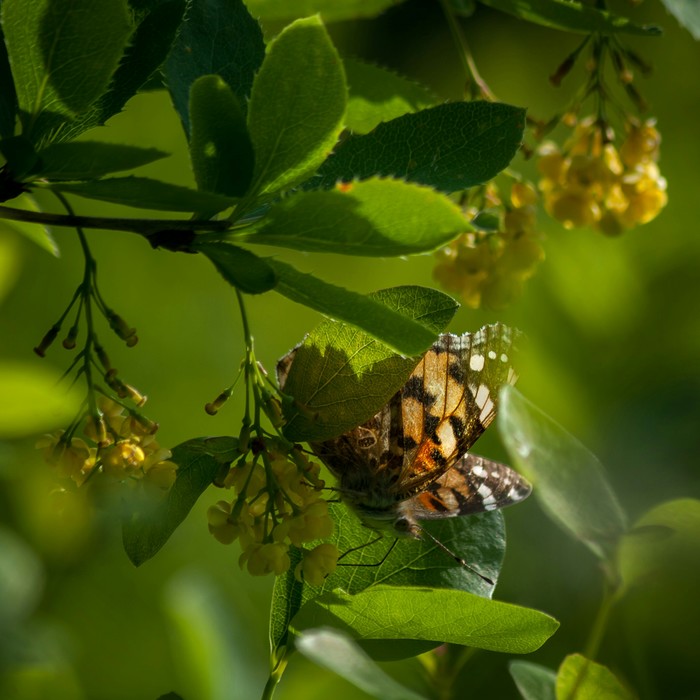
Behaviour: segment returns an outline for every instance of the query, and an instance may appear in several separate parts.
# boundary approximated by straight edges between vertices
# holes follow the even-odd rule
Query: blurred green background
[[[651,78],[637,80],[663,135],[660,168],[668,180],[669,204],[656,221],[611,240],[589,230],[566,231],[541,214],[547,258],[518,304],[499,314],[460,309],[450,329],[461,333],[498,319],[523,329],[528,335],[528,357],[518,386],[526,396],[582,440],[601,459],[632,522],[648,508],[667,499],[699,496],[700,400],[700,236],[697,231],[700,89],[700,47],[655,0],[634,9],[635,21],[662,23],[666,35],[657,39],[632,38],[624,40],[655,66]],[[35,435],[0,443],[0,597],[7,601],[0,623],[6,629],[0,651],[8,666],[0,687],[0,697],[108,700],[153,699],[173,689],[189,700],[258,698],[267,676],[267,619],[272,579],[253,579],[239,570],[237,545],[223,547],[207,533],[205,510],[219,495],[211,489],[157,557],[136,570],[122,553],[117,522],[107,514],[90,521],[78,512],[57,521],[50,506],[51,474],[34,448]],[[97,260],[103,297],[139,332],[140,344],[129,350],[103,327],[100,336],[121,376],[149,395],[148,415],[160,423],[159,441],[168,446],[201,435],[237,434],[242,408],[237,394],[214,419],[202,410],[235,376],[243,349],[234,295],[205,258],[152,250],[142,239],[125,233],[90,231],[89,240]],[[629,597],[614,613],[600,658],[647,698],[699,698],[700,610],[696,598],[698,569],[685,562]],[[600,596],[602,578],[590,553],[558,532],[531,500],[505,513],[509,531],[508,554],[496,598],[545,610],[563,622],[560,631],[531,660],[556,668],[565,654],[582,650]],[[82,276],[82,260],[74,231],[54,230],[62,255],[56,259],[4,228],[0,232],[0,358],[62,371],[73,358],[57,344],[42,361],[31,350],[63,310]],[[520,22],[480,6],[464,26],[480,70],[498,97],[544,118],[560,110],[583,76],[579,68],[556,90],[546,80],[581,38]],[[374,19],[330,26],[342,54],[380,63],[423,82],[443,99],[461,99],[464,79],[438,3],[415,0]],[[125,112],[85,137],[160,148],[174,155],[139,172],[181,184],[192,184],[183,131],[165,93],[155,91],[131,100]],[[370,260],[283,252],[284,258],[335,283],[362,291],[402,284],[431,285],[432,256],[401,260]],[[272,292],[249,300],[258,357],[269,368],[320,319]],[[279,698],[362,698],[367,696],[329,673],[295,657],[278,690]],[[503,655],[481,653],[465,671],[457,697],[516,698]],[[82,214],[139,215],[135,212],[75,199],[74,206]],[[495,459],[506,459],[495,429],[481,439],[477,451]],[[513,165],[534,177],[534,164],[517,159]],[[401,664],[402,675],[416,674],[416,661]],[[10,407],[15,399],[0,387],[0,400]]]

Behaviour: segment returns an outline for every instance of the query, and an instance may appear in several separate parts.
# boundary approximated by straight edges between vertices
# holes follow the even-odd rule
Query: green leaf
[[[84,115],[60,129],[56,136],[60,140],[70,140],[89,128],[103,125],[109,118],[121,111],[128,100],[133,97],[165,60],[185,12],[185,0],[165,0],[154,7],[140,19],[122,59],[112,78],[108,91],[97,100]]]
[[[555,700],[555,687],[557,674],[549,668],[530,662],[517,660],[510,662],[508,666],[511,675],[523,700]]]
[[[350,637],[331,629],[309,629],[295,641],[296,649],[318,665],[334,672],[366,693],[382,700],[425,700],[424,696],[418,694],[401,685],[382,670]]]
[[[378,175],[396,177],[430,186],[445,192],[461,190],[490,180],[508,165],[520,147],[525,123],[525,113],[523,109],[504,104],[476,101],[445,104],[402,116],[380,125],[369,134],[350,137],[343,141],[321,167],[316,176],[306,183],[306,189],[329,189],[339,181],[345,182]]]
[[[580,3],[567,0],[511,0],[480,0],[483,4],[512,15],[520,19],[553,28],[571,32],[587,34],[592,33],[611,34],[620,33],[653,36],[660,36],[663,30],[655,25],[636,25],[626,18],[603,10],[599,10]]]
[[[127,555],[135,567],[140,565],[155,555],[184,520],[199,497],[212,482],[219,472],[239,456],[237,439],[230,437],[192,439],[173,448],[171,460],[178,465],[176,481],[164,499],[154,504],[144,504],[142,508],[134,511],[125,516],[122,526],[123,545]]]
[[[273,205],[246,240],[251,243],[279,246],[300,250],[366,256],[397,256],[427,252],[445,244],[470,227],[460,208],[448,198],[432,189],[395,180],[373,178],[366,181],[342,185],[330,191],[298,192]]]
[[[61,374],[49,368],[28,363],[6,361],[0,363],[0,383],[4,397],[0,404],[0,439],[12,439],[35,435],[45,430],[55,429],[70,422],[77,414],[83,398],[77,388],[68,389],[59,383]]]
[[[190,153],[195,178],[199,189],[235,197],[244,195],[251,181],[254,165],[253,147],[247,130],[244,113],[239,101],[223,79],[216,75],[200,76],[192,85],[190,96]]]
[[[652,580],[675,581],[681,578],[688,580],[687,574],[683,575],[689,568],[693,569],[696,577],[700,568],[700,500],[687,498],[666,502],[654,507],[642,516],[621,540],[618,555],[618,570],[622,578],[626,589],[635,584]]]
[[[40,601],[45,577],[41,561],[31,548],[15,533],[5,526],[0,526],[0,623],[4,628],[3,651],[6,658],[8,657],[6,644],[12,627],[25,621],[36,609]]]
[[[37,152],[38,161],[32,170],[32,176],[56,180],[87,180],[101,177],[113,172],[133,169],[167,156],[169,154],[154,148],[144,148],[119,144],[83,141],[81,142],[55,143]]]
[[[345,121],[345,127],[356,134],[365,134],[371,131],[379,124],[435,105],[438,99],[424,87],[386,69],[359,61],[345,58],[344,65],[349,91],[349,96]]]
[[[556,700],[611,700],[635,700],[635,695],[626,688],[622,684],[607,667],[587,659],[579,654],[573,654],[566,657],[559,669],[556,681]]]
[[[559,622],[539,611],[485,598],[460,590],[376,585],[353,596],[340,589],[323,594],[306,604],[292,620],[292,627],[295,632],[323,626],[330,626],[341,630],[358,639],[417,639],[440,643],[446,642],[506,653],[530,653],[540,647],[557,629]]]
[[[14,136],[15,124],[18,111],[18,105],[17,96],[10,67],[9,60],[2,30],[0,28],[0,85],[2,85],[0,92],[0,138],[4,139]]]
[[[292,186],[312,174],[324,160],[335,144],[342,128],[347,99],[347,93],[342,62],[318,16],[295,21],[268,45],[266,56],[253,84],[249,108],[248,125],[255,152],[255,167],[253,191],[257,193],[273,193]]]
[[[227,282],[238,289],[249,294],[260,294],[274,288],[277,281],[275,273],[266,260],[245,249],[226,243],[204,243],[193,246],[209,258]]]
[[[128,176],[81,183],[51,183],[50,189],[87,198],[116,203],[121,205],[147,209],[188,212],[208,211],[215,212],[221,211],[232,206],[234,200],[212,193],[202,192],[185,187],[143,177]]]
[[[700,40],[700,6],[697,2],[693,2],[688,0],[662,0],[665,7],[678,21],[683,26],[687,29],[696,40]]]
[[[127,0],[71,0],[70,4],[51,0],[4,0],[2,7],[2,22],[25,135],[37,143],[58,123],[64,122],[83,112],[105,92],[123,54],[132,30]],[[49,112],[47,120],[37,120],[41,112]]]
[[[294,569],[300,558],[300,550],[292,550],[292,566],[286,575],[277,579],[273,593],[270,635],[274,649],[286,644],[289,623],[304,605],[319,595],[339,589],[356,594],[380,584],[407,587],[458,589],[487,597],[492,596],[493,586],[465,567],[431,541],[388,537],[378,539],[378,533],[365,527],[355,513],[341,503],[330,503],[329,510],[336,526],[330,540],[341,553],[349,552],[321,587],[313,587],[300,582],[294,576]],[[499,575],[505,551],[505,528],[502,513],[496,511],[477,515],[425,522],[423,526],[451,552],[469,563],[471,567],[495,582]],[[411,639],[397,640],[390,646],[364,639],[362,646],[375,659],[394,660],[417,655],[437,645],[428,641]]]
[[[202,75],[218,74],[226,81],[238,99],[241,105],[245,105],[251,90],[254,76],[263,61],[265,50],[261,28],[241,0],[209,0],[205,2],[193,2],[189,4],[186,18],[164,66],[166,82],[175,107],[188,134],[190,130],[189,117],[190,87]]]
[[[33,145],[28,139],[21,135],[10,137],[0,141],[0,151],[5,159],[9,170],[13,180],[20,181],[31,171],[35,164],[38,157]]]
[[[283,405],[286,421],[284,433],[291,441],[322,440],[336,436],[368,420],[403,386],[418,362],[418,357],[402,357],[357,327],[325,319],[309,334],[295,351],[293,364],[280,373],[280,383],[285,393],[291,395],[307,409],[302,413],[294,403]],[[450,297],[433,289],[414,286],[403,286],[376,292],[369,296],[375,302],[420,324],[433,338],[445,328],[458,308],[458,304]]]
[[[611,555],[626,528],[626,517],[609,483],[599,460],[575,438],[537,408],[512,387],[508,386],[502,390],[500,410],[497,419],[502,439],[513,462],[534,485],[533,492],[546,514],[566,532],[583,543],[599,558],[606,559]]]
[[[305,305],[330,317],[357,327],[400,353],[407,355],[416,355],[426,350],[436,338],[436,334],[417,322],[388,308],[383,304],[366,296],[323,281],[309,274],[300,272],[284,262],[270,259],[269,263],[277,275],[278,283],[275,290],[293,301]]]
[[[0,219],[0,227],[5,227],[25,237],[43,249],[56,257],[60,257],[60,251],[53,237],[49,228],[39,224],[7,219]],[[36,212],[40,211],[36,202],[31,196],[24,194],[17,198],[12,202],[16,208]]]
[[[309,16],[316,13],[321,13],[324,21],[329,22],[353,19],[375,17],[394,5],[400,4],[403,0],[295,0],[291,2],[287,0],[246,0],[246,4],[253,15],[264,20],[290,20]]]

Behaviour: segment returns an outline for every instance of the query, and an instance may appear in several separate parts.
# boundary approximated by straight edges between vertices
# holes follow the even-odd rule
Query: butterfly
[[[499,389],[503,384],[515,384],[517,377],[512,362],[520,332],[498,323],[464,335],[442,334],[423,356],[404,385],[378,413],[362,424],[332,439],[310,444],[311,448],[337,479],[340,496],[358,515],[365,524],[376,530],[391,530],[397,535],[436,540],[420,525],[421,521],[468,515],[504,507],[525,499],[531,492],[531,485],[510,467],[470,453],[472,446],[497,415]],[[277,363],[279,384],[283,387],[295,354],[294,349]]]

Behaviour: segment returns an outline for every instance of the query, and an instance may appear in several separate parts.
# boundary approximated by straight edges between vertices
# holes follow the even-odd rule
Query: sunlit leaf
[[[548,668],[531,662],[517,660],[510,662],[508,666],[511,675],[523,700],[555,700],[555,688],[557,673]]]
[[[533,492],[543,510],[564,530],[583,543],[598,557],[609,558],[626,527],[626,518],[598,459],[575,438],[538,409],[511,386],[506,386],[502,391],[500,411],[497,419],[501,436],[512,461],[533,484]]]
[[[326,282],[306,273],[302,273],[286,263],[270,258],[268,262],[277,275],[278,283],[274,290],[294,301],[307,306],[337,320],[342,321],[364,331],[400,353],[407,355],[417,355],[427,349],[438,335],[407,315],[395,311],[378,301],[363,295]]]
[[[446,243],[470,227],[461,210],[451,200],[432,189],[396,180],[374,178],[367,181],[343,185],[328,191],[298,192],[272,206],[255,230],[246,239],[250,242],[309,251],[368,256],[396,256],[428,252]]]
[[[663,32],[657,25],[637,25],[625,17],[618,15],[577,2],[566,0],[517,0],[479,0],[484,4],[530,22],[570,32],[611,34],[618,33],[658,36]]]
[[[405,0],[295,0],[291,2],[287,0],[246,0],[246,4],[254,16],[267,20],[289,20],[309,16],[316,13],[321,13],[324,20],[328,22],[362,18],[369,18],[377,16],[390,7],[401,3]]]
[[[332,437],[360,424],[375,414],[406,381],[418,362],[418,357],[402,357],[361,329],[347,324],[326,320],[314,329],[296,350],[288,375],[281,382],[286,393],[293,397],[307,409],[301,413],[297,405],[285,405],[285,434],[291,440],[320,440]],[[420,325],[433,339],[447,326],[458,306],[452,298],[436,290],[414,286],[406,286],[376,292],[369,296],[372,301]]]
[[[43,225],[27,222],[8,219],[0,219],[0,228],[5,227],[25,237],[49,253],[57,257],[60,255],[59,249],[49,229]],[[12,201],[13,206],[17,208],[34,212],[40,211],[36,202],[31,196],[24,194]]]
[[[556,700],[635,700],[635,695],[624,686],[607,667],[592,661],[579,654],[573,654],[566,657],[558,671],[556,682]]]
[[[185,518],[199,497],[219,473],[239,455],[236,438],[221,437],[192,439],[173,448],[171,460],[178,465],[176,480],[164,499],[154,503],[146,503],[142,510],[135,510],[125,516],[122,526],[123,545],[127,555],[135,566],[139,566],[158,552]]]
[[[387,69],[359,61],[346,58],[344,63],[349,92],[349,96],[345,122],[346,128],[357,134],[366,134],[382,122],[389,121],[408,113],[416,112],[436,104],[437,98],[421,85],[396,74]]]
[[[520,147],[525,123],[525,110],[504,104],[481,101],[444,104],[400,117],[381,124],[368,134],[351,136],[343,141],[321,167],[316,175],[304,184],[307,189],[330,189],[339,181],[345,182],[377,176],[390,176],[430,186],[442,191],[450,192],[467,188],[491,179],[507,166]]]
[[[308,629],[295,642],[296,649],[320,666],[334,672],[365,692],[381,700],[425,700],[424,696],[418,694],[401,685],[387,674],[348,636],[331,629]]]
[[[680,24],[684,26],[692,35],[696,40],[700,40],[700,4],[691,0],[662,0],[667,10],[676,17]]]
[[[294,22],[269,44],[264,62],[255,78],[251,94],[248,117],[249,130],[255,153],[254,191],[261,193],[272,193],[298,183],[318,168],[335,144],[342,128],[347,99],[347,90],[342,62],[318,16]]]

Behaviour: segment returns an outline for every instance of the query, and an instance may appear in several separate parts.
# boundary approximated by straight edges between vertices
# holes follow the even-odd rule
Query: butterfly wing
[[[426,520],[467,515],[501,508],[523,500],[531,493],[531,486],[527,480],[507,466],[472,454],[466,454],[438,479],[434,481],[422,492],[409,499],[404,506],[404,513],[411,520]]]
[[[396,485],[397,494],[408,497],[424,489],[431,482],[439,479],[465,454],[496,416],[499,388],[506,383],[514,384],[517,378],[512,362],[520,333],[499,323],[484,327],[475,333],[459,336],[443,334],[424,356],[401,391],[403,466],[401,476]]]

